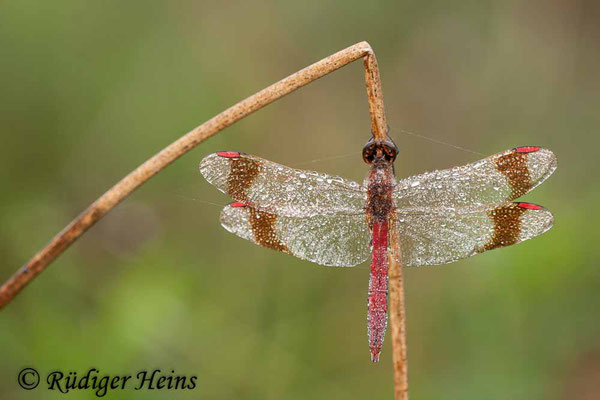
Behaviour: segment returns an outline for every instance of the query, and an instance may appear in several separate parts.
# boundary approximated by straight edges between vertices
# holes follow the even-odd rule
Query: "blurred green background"
[[[560,163],[555,175],[524,199],[546,205],[555,215],[555,228],[537,239],[445,266],[405,270],[411,399],[591,399],[600,397],[600,283],[598,239],[600,189],[597,169],[600,120],[600,7],[597,1],[388,1],[260,2],[74,1],[0,1],[0,180],[0,280],[4,281],[69,221],[120,178],[171,141],[241,99],[312,62],[361,40],[370,41],[379,60],[391,133],[401,151],[395,167],[399,177],[474,161],[479,156],[401,133],[400,128],[489,155],[519,145],[540,145],[554,150]],[[354,63],[271,105],[207,141],[146,184],[86,234],[0,313],[0,399],[63,398],[41,387],[29,392],[17,386],[16,375],[23,366],[35,366],[43,376],[54,369],[82,373],[95,366],[103,374],[120,375],[157,368],[199,378],[193,391],[111,391],[106,399],[391,399],[393,391],[389,333],[379,365],[370,363],[365,324],[368,263],[352,269],[324,268],[253,245],[224,231],[217,222],[221,205],[230,201],[200,177],[198,162],[215,150],[240,150],[295,167],[336,174],[362,182],[367,171],[359,152],[371,133],[361,62]],[[96,398],[92,390],[69,393],[69,399]]]

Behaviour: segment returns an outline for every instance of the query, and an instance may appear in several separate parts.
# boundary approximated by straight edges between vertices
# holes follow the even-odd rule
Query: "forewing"
[[[363,212],[366,199],[366,192],[361,186],[354,182],[316,172],[299,170],[291,168],[247,154],[234,152],[218,152],[205,157],[200,164],[200,171],[209,182],[236,200],[250,205],[259,210],[286,217],[304,217],[344,213],[353,214]]]
[[[370,234],[364,214],[317,215],[309,218],[280,216],[255,209],[242,203],[232,203],[224,208],[221,214],[221,223],[224,228],[240,237],[265,247],[291,254],[297,257],[323,265],[330,266],[354,266],[366,260],[370,254]]]
[[[499,203],[513,200],[523,195],[533,189],[551,175],[556,168],[556,158],[552,151],[535,146],[514,148],[470,164],[449,169],[426,173],[398,181],[394,195],[398,208],[423,207],[453,207]]]
[[[463,207],[452,209],[438,209],[428,208],[399,210],[395,216],[394,224],[397,229],[401,252],[400,261],[406,266],[432,265],[448,263],[493,249],[508,246],[535,237],[550,229],[553,223],[553,216],[548,210],[535,204],[516,202],[496,205]]]

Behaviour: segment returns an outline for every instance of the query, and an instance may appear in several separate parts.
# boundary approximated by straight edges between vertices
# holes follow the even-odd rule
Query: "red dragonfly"
[[[493,249],[517,243],[539,235],[551,228],[554,216],[540,205],[523,202],[512,202],[542,183],[556,168],[556,157],[551,151],[535,146],[517,147],[460,167],[430,172],[396,181],[393,166],[398,150],[393,141],[376,141],[372,139],[363,147],[363,159],[372,168],[362,186],[339,177],[291,168],[244,153],[228,151],[208,155],[200,164],[200,171],[209,182],[236,201],[223,208],[220,219],[226,230],[264,247],[281,251],[326,266],[356,266],[371,257],[367,323],[369,344],[372,362],[378,362],[387,323],[388,267],[388,229],[397,229],[400,248],[399,262],[406,266],[434,265],[448,263]]]

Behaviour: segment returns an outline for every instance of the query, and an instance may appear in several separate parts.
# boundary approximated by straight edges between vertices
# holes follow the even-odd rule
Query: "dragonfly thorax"
[[[392,196],[395,185],[395,181],[393,173],[393,165],[390,163],[379,162],[373,164],[366,180],[367,196],[366,212],[371,219],[383,220],[387,219],[389,215],[395,208],[394,202]]]

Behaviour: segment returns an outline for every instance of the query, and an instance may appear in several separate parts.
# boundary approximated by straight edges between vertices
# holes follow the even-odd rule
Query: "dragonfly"
[[[371,138],[363,148],[362,157],[371,169],[362,185],[337,176],[291,168],[258,157],[235,151],[222,151],[207,156],[200,162],[200,171],[206,180],[235,201],[224,207],[219,220],[226,230],[263,247],[280,251],[325,266],[351,267],[371,259],[367,301],[367,329],[371,361],[379,361],[387,324],[388,273],[390,255],[404,266],[419,266],[445,264],[490,250],[515,244],[542,234],[553,226],[553,215],[541,205],[515,200],[532,190],[552,174],[556,168],[556,157],[551,151],[537,146],[516,147],[463,166],[429,172],[396,181],[393,165],[399,150],[391,139],[377,140]],[[390,248],[390,232],[398,237],[399,253]]]

